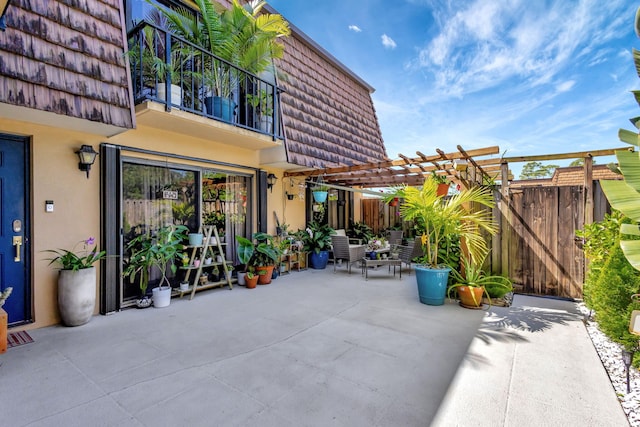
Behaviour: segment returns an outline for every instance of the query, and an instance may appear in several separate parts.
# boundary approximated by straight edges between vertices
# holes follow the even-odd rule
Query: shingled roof
[[[68,0],[46,1],[12,0],[6,12],[7,31],[0,33],[0,102],[63,115],[126,129],[134,127],[134,118],[130,103],[128,84],[129,79],[122,53],[124,40],[120,11],[121,0]]]
[[[569,167],[562,167],[556,168],[551,178],[531,179],[513,181],[510,185],[512,188],[521,187],[544,186],[571,186],[584,184],[584,168],[581,166],[573,166]],[[623,179],[622,175],[617,174],[610,170],[607,165],[593,165],[592,176],[594,181],[601,180],[619,180]]]
[[[297,30],[285,42],[286,46],[284,56],[279,63],[280,69],[286,73],[288,77],[281,85],[285,91],[281,97],[283,120],[289,162],[307,167],[327,167],[343,165],[352,165],[385,160],[387,156],[370,93],[371,88],[343,68],[315,46]]]

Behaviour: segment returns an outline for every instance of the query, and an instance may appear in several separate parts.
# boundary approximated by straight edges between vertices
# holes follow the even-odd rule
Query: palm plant
[[[451,273],[453,277],[454,284],[449,287],[448,291],[449,295],[453,291],[464,286],[482,288],[487,297],[492,298],[499,298],[512,291],[513,287],[512,282],[509,278],[499,275],[487,275],[483,269],[483,265],[486,258],[486,253],[481,259],[474,261],[469,257],[463,257],[463,271],[462,273],[454,269]]]
[[[468,206],[475,204],[487,207],[493,207],[494,203],[491,191],[487,188],[477,187],[466,189],[446,200],[437,194],[438,183],[434,179],[430,178],[424,181],[422,188],[404,186],[387,195],[384,199],[392,200],[395,196],[404,200],[400,207],[400,214],[405,220],[414,221],[420,224],[423,229],[421,239],[424,250],[423,264],[437,268],[439,251],[447,235],[457,235],[465,241],[469,254],[474,261],[480,260],[488,251],[487,244],[482,232],[493,234],[497,233],[497,226],[492,219],[490,210],[471,210]]]
[[[608,180],[601,181],[602,188],[612,207],[620,211],[626,216],[636,222],[640,222],[640,154],[629,151],[617,151],[616,155],[618,162],[618,168],[624,177],[624,181]],[[640,242],[638,238],[640,231],[637,224],[626,224],[622,223],[620,230],[621,235],[634,236],[630,239],[621,237],[620,245],[626,258],[635,269],[640,270]],[[640,134],[620,128],[618,135],[620,140],[634,146],[640,146]],[[640,77],[640,51],[633,49],[633,54],[636,71]],[[636,36],[640,37],[640,9],[638,7],[635,19]],[[636,117],[630,120],[636,127],[640,127],[640,118]],[[637,101],[639,95],[634,91]]]
[[[230,9],[226,9],[221,6],[216,6],[209,0],[193,0],[202,16],[197,17],[183,8],[170,9],[157,6],[159,11],[166,17],[168,27],[172,32],[214,54],[226,62],[253,74],[258,74],[273,67],[273,59],[281,58],[285,48],[277,39],[290,34],[288,23],[278,14],[261,14],[265,1],[252,0],[244,8],[238,1],[234,0]],[[239,80],[237,72],[231,69],[228,64],[208,57],[200,59],[205,82],[216,95],[228,97]]]

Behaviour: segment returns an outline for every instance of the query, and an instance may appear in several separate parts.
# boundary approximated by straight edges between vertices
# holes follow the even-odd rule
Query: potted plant
[[[267,133],[272,133],[273,117],[273,96],[262,88],[257,94],[247,94],[247,100],[248,104],[253,107],[258,119],[259,129]]]
[[[77,326],[87,323],[91,318],[94,312],[96,295],[96,270],[93,265],[106,256],[106,251],[97,251],[97,245],[88,248],[96,242],[92,236],[87,239],[79,242],[76,246],[82,244],[84,249],[76,254],[75,249],[69,250],[61,249],[45,251],[56,255],[49,259],[49,265],[58,263],[61,267],[58,278],[58,304],[62,321],[67,326]]]
[[[456,235],[465,241],[470,256],[475,260],[479,260],[488,250],[482,231],[492,234],[497,233],[497,226],[492,220],[490,211],[482,210],[470,210],[469,205],[476,203],[482,206],[493,207],[494,201],[490,190],[483,187],[475,187],[461,191],[447,200],[437,195],[437,182],[431,178],[426,180],[421,188],[403,186],[389,194],[387,198],[399,197],[403,201],[399,208],[400,213],[404,220],[413,221],[422,228],[421,242],[424,253],[416,267],[416,275],[420,301],[432,305],[443,305],[446,294],[446,289],[450,267],[440,263],[440,249],[444,247],[448,236]]]
[[[311,189],[315,202],[320,204],[324,203],[327,199],[328,195],[329,187],[325,185],[321,184],[317,184]]]
[[[257,232],[252,235],[252,240],[236,235],[237,244],[237,252],[240,262],[247,266],[247,271],[255,271],[259,276],[259,284],[270,284],[274,266],[278,263],[280,255],[280,251],[278,247],[274,242],[273,236],[262,232]]]
[[[191,52],[182,48],[180,44],[172,45],[170,55],[165,54],[165,41],[166,31],[169,31],[168,22],[163,15],[156,11],[148,17],[160,30],[149,25],[144,27],[138,34],[138,39],[129,39],[129,49],[125,54],[130,60],[131,68],[142,75],[142,79],[145,85],[154,89],[157,99],[166,102],[166,83],[170,78],[171,104],[182,105],[182,79],[195,76],[193,72],[185,70],[185,65],[191,58]]]
[[[446,175],[440,175],[436,173],[436,170],[432,170],[431,175],[433,180],[438,184],[437,191],[437,196],[446,196],[449,190],[450,184]]]
[[[482,268],[487,255],[476,261],[469,257],[463,257],[463,271],[452,270],[452,274],[455,283],[447,289],[449,297],[451,297],[451,293],[455,291],[459,295],[461,305],[466,308],[478,308],[482,306],[482,298],[484,294],[490,302],[492,297],[499,298],[512,291],[512,283],[510,279],[500,275],[487,275]]]
[[[261,13],[266,1],[250,2],[243,6],[237,0],[233,0],[230,8],[217,8],[210,0],[193,0],[200,14],[187,13],[182,9],[173,10],[162,5],[156,5],[157,10],[166,17],[170,30],[186,40],[199,46],[218,57],[206,56],[203,60],[203,71],[204,89],[211,98],[212,107],[209,113],[228,121],[232,119],[230,115],[235,109],[235,102],[231,99],[233,92],[237,90],[240,82],[239,70],[232,68],[231,65],[252,74],[257,75],[269,69],[275,69],[273,59],[283,58],[284,46],[279,42],[279,38],[290,35],[289,25],[280,14]],[[215,97],[219,97],[220,115],[215,114]]]
[[[305,252],[310,252],[310,263],[312,268],[317,269],[325,269],[328,261],[328,253],[331,247],[331,235],[335,233],[334,229],[326,224],[322,224],[316,221],[311,221],[308,225],[304,233],[301,234]]]
[[[259,278],[258,274],[253,272],[254,271],[247,271],[245,274],[245,278],[246,286],[248,289],[252,289],[256,288],[257,283],[259,279]]]
[[[152,290],[154,307],[165,307],[170,304],[171,292],[171,286],[167,276],[167,268],[175,275],[177,268],[173,261],[177,259],[182,259],[183,255],[182,248],[187,239],[188,227],[181,225],[168,225],[160,228],[154,233],[149,232],[138,236],[133,239],[125,246],[130,253],[128,262],[123,274],[133,281],[139,276],[139,285],[144,300],[151,272],[154,267],[160,272],[161,277],[157,287]]]

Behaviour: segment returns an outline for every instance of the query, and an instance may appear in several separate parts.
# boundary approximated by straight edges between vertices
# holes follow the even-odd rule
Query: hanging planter
[[[314,190],[313,192],[312,190],[314,201],[317,203],[324,203],[327,199],[328,195],[328,191],[320,190]]]
[[[397,197],[393,199],[389,202],[389,206],[390,206],[394,207],[398,205],[398,203],[399,199]]]
[[[450,185],[447,183],[443,183],[445,184],[438,184],[437,191],[437,196],[446,196],[448,193]]]

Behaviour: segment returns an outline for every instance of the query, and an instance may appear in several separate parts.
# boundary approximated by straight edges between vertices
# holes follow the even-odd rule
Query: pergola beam
[[[626,147],[611,149],[606,149],[567,153],[539,155],[505,157],[501,159],[504,162],[510,163],[511,162],[524,162],[541,161],[584,158],[588,156],[591,157],[614,155],[616,151],[634,151],[633,146],[626,146]]]

